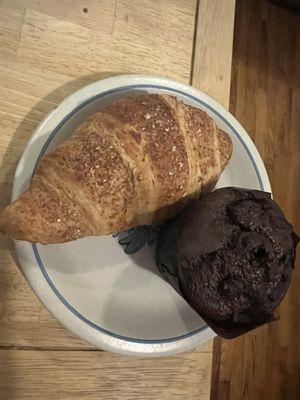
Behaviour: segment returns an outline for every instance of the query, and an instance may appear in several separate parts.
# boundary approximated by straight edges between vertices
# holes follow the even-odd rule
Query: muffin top
[[[157,254],[158,267],[166,278],[184,297],[189,303],[208,323],[216,332],[226,337],[233,337],[273,319],[273,312],[282,300],[289,286],[294,261],[297,238],[292,227],[286,220],[280,209],[268,193],[252,190],[233,188],[222,188],[211,193],[198,200],[178,217],[168,223],[162,230],[158,241]]]

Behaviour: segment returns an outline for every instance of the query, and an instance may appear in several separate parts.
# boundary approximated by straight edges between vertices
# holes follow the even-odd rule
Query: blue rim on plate
[[[176,89],[170,88],[165,86],[148,84],[136,84],[132,85],[128,85],[106,91],[87,100],[82,103],[66,116],[58,125],[49,136],[40,152],[35,165],[32,176],[34,175],[39,162],[46,152],[50,144],[63,125],[76,113],[85,106],[97,99],[113,94],[131,89],[156,89],[165,90],[188,98],[207,108],[220,118],[234,133],[244,148],[255,170],[258,181],[259,182],[260,190],[264,190],[263,181],[259,172],[259,170],[251,153],[245,142],[236,130],[220,113],[207,103],[191,95]],[[152,344],[159,344],[178,341],[192,336],[206,329],[207,325],[182,335],[170,338],[153,340],[132,338],[111,332],[101,327],[89,320],[77,311],[63,296],[56,287],[47,272],[42,261],[36,244],[32,244],[34,255],[37,263],[41,271],[47,282],[55,294],[64,305],[77,317],[91,327],[114,338],[135,343]]]

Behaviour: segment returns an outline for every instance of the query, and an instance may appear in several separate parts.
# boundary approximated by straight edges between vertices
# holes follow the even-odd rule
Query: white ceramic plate
[[[54,245],[34,245],[24,242],[16,241],[16,249],[21,268],[33,289],[47,308],[61,323],[75,334],[90,343],[103,349],[126,354],[156,356],[182,352],[212,338],[215,334],[182,298],[158,274],[154,262],[155,244],[152,230],[141,228],[132,232],[122,242],[126,246],[119,244],[120,238],[110,236],[86,238],[66,244]],[[13,192],[13,200],[28,186],[38,160],[46,153],[71,135],[75,128],[90,115],[120,97],[142,93],[168,93],[176,96],[185,102],[206,111],[216,121],[217,125],[231,136],[233,143],[233,157],[219,180],[218,187],[234,186],[271,191],[267,174],[262,161],[254,145],[245,131],[232,115],[215,101],[203,93],[189,86],[161,77],[137,75],[125,75],[99,81],[85,87],[71,95],[43,120],[34,133],[23,154],[16,171]],[[125,254],[125,249],[133,254]]]

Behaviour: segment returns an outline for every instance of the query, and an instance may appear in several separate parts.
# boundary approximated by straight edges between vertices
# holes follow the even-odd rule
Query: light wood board
[[[74,91],[93,81],[121,73],[146,73],[167,76],[202,88],[224,104],[228,104],[232,41],[234,1],[226,0],[227,9],[217,0],[198,2],[194,0],[84,0],[48,1],[28,0],[0,0],[0,208],[9,203],[14,172],[19,158],[35,127],[57,104]],[[212,343],[208,343],[187,354],[166,359],[141,360],[113,355],[94,349],[61,327],[40,303],[16,266],[15,256],[11,241],[1,236],[0,241],[0,399],[65,399],[160,399],[181,399],[185,396],[189,399],[208,399],[210,390]],[[217,71],[220,60],[210,38],[212,34],[216,40],[220,37],[227,43],[222,52],[224,63],[224,76],[216,81],[209,72],[210,68]],[[210,59],[209,65],[198,58],[204,52]]]
[[[201,0],[199,3],[195,37],[195,42],[193,63],[192,70],[192,84],[208,94],[214,98],[225,107],[229,108],[230,86],[232,59],[232,54],[235,7],[235,0],[216,1],[206,0]]]
[[[112,399],[182,399],[186,396],[190,399],[205,400],[209,398],[210,380],[210,371],[206,366],[211,363],[211,353],[204,353],[198,350],[179,356],[160,359],[130,359],[104,352],[94,351],[51,351],[47,350],[39,351],[0,350],[0,387],[2,391],[3,399],[50,399],[54,397],[59,400]]]

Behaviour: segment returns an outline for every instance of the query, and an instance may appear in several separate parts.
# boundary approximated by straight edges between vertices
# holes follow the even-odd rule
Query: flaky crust
[[[205,112],[187,105],[168,95],[157,95],[153,94],[125,98],[115,102],[103,110],[91,116],[77,129],[72,137],[43,158],[33,178],[29,189],[0,214],[0,231],[17,239],[43,243],[58,243],[72,240],[87,236],[108,234],[141,224],[148,224],[156,220],[164,219],[178,212],[188,200],[213,186],[230,158],[232,151],[232,144],[228,135],[218,129],[214,122]]]

